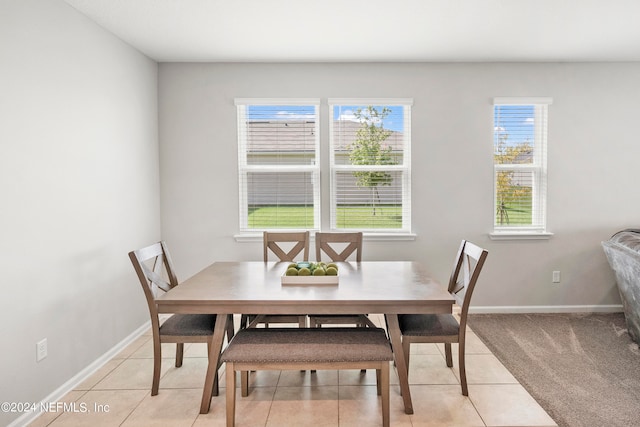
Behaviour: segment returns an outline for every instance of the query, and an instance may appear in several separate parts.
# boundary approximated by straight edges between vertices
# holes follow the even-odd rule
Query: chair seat
[[[406,314],[404,315],[399,315],[399,324],[402,335],[415,336],[437,336],[458,335],[459,329],[459,323],[452,314]]]
[[[160,327],[160,335],[171,336],[191,336],[212,335],[216,320],[216,314],[174,314],[165,321]]]
[[[298,328],[260,328],[258,329],[244,329],[238,332],[224,351],[221,360],[225,362],[276,363],[309,363],[379,361],[391,361],[393,356],[385,331],[379,328],[310,328],[306,329]]]

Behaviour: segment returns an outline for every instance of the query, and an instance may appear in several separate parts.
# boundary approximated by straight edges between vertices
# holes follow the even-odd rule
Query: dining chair
[[[266,263],[269,259],[269,252],[273,253],[279,261],[287,261],[294,262],[302,251],[302,261],[308,261],[309,257],[310,235],[309,231],[299,232],[275,232],[263,231],[263,258]],[[293,245],[287,249],[286,244]]]
[[[184,343],[207,343],[209,349],[217,317],[215,314],[173,314],[161,324],[156,303],[156,297],[179,285],[167,246],[163,240],[149,246],[129,252],[129,256],[143,289],[150,315],[153,340],[154,366],[151,393],[152,397],[158,394],[162,357],[162,343],[176,343],[176,350],[175,367],[181,367],[183,362]],[[233,322],[230,315],[227,324],[227,338],[229,342],[234,335]],[[218,394],[218,379],[216,374],[214,385],[214,394]]]
[[[468,396],[465,363],[465,344],[467,317],[472,294],[488,253],[486,250],[466,240],[462,240],[456,256],[454,267],[449,280],[448,291],[454,297],[461,308],[458,321],[453,314],[406,314],[398,316],[406,365],[409,371],[410,343],[444,343],[447,367],[453,367],[452,354],[452,343],[458,343],[458,352],[460,380],[463,395]]]
[[[388,427],[390,423],[389,396],[389,363],[394,357],[385,331],[380,328],[369,328],[338,327],[334,328],[252,328],[239,330],[222,353],[221,359],[226,365],[226,413],[227,427],[233,427],[235,423],[235,411],[237,370],[241,372],[241,396],[249,396],[248,371],[255,370],[292,370],[319,369],[323,370],[358,369],[376,369],[377,391],[381,398],[383,426]]]
[[[268,263],[270,252],[280,261],[285,261],[294,262],[298,256],[302,253],[302,261],[308,261],[309,257],[310,235],[309,231],[299,232],[275,232],[263,231],[263,260]],[[297,323],[302,328],[306,327],[306,315],[251,315],[243,314],[241,317],[241,327],[251,327],[261,323],[267,328],[274,323]]]
[[[315,239],[316,261],[321,262],[323,253],[333,262],[343,262],[348,260],[351,256],[355,254],[355,261],[359,263],[362,259],[362,252],[363,232],[316,232]],[[315,314],[309,315],[310,327],[320,327],[324,324],[354,324],[360,327],[377,327],[365,314],[337,314],[333,315]]]

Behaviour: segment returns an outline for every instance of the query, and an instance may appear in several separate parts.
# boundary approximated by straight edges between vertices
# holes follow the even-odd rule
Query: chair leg
[[[247,397],[249,393],[249,371],[241,371],[241,393],[242,397]]]
[[[379,396],[381,396],[382,392],[381,377],[381,371],[380,369],[376,369],[376,376],[377,394]]]
[[[153,377],[152,382],[151,395],[154,396],[158,394],[160,376],[161,368],[161,344],[159,340],[154,339],[154,364]]]
[[[451,343],[444,343],[445,349],[445,351],[446,363],[448,367],[453,367],[452,356],[452,348]]]
[[[242,314],[241,316],[240,325],[240,329],[244,329],[245,328],[249,325],[250,321],[249,316],[245,314]]]
[[[302,328],[306,328],[306,316],[300,316],[298,317],[299,323],[299,327]]]
[[[235,423],[235,406],[236,384],[236,377],[234,365],[232,362],[227,362],[226,365],[226,423],[227,427],[234,427]]]
[[[233,314],[227,315],[227,332],[226,330],[227,338],[227,342],[230,342],[233,337],[235,333],[235,329],[233,315],[231,315]]]
[[[365,327],[377,328],[376,324],[372,322],[370,318],[366,315],[362,315],[361,320],[362,318],[362,326]]]
[[[246,328],[252,328],[256,327],[260,322],[264,323],[265,315],[255,315],[252,317],[248,317],[249,322],[246,326]]]
[[[402,341],[403,353],[404,351],[405,364],[407,368],[407,372],[409,371],[410,353],[410,344],[411,344],[410,340],[405,337],[403,337]]]
[[[363,327],[363,328],[368,326],[367,321],[370,322],[370,321],[367,316],[366,316],[363,315],[358,318],[361,319],[357,322],[356,326],[359,327]],[[366,369],[361,369],[361,373],[366,373]]]
[[[183,362],[184,347],[184,343],[177,343],[176,346],[176,352],[175,367],[181,367]]]
[[[462,395],[468,396],[468,391],[466,375],[465,358],[465,348],[464,341],[459,343],[459,363],[460,379],[462,391]]]
[[[221,367],[221,362],[219,362],[218,365],[218,370],[217,369],[214,377],[214,381],[212,387],[212,396],[218,396],[219,394],[219,378],[218,371],[220,367]],[[209,340],[207,343],[207,352],[208,356],[210,353],[211,343]]]
[[[214,380],[212,388],[212,396],[218,396],[219,394],[219,376],[217,372],[216,373],[214,377]]]

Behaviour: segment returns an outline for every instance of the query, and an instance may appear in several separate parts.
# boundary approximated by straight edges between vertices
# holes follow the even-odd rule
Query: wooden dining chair
[[[363,236],[362,232],[351,232],[347,233],[339,232],[316,232],[315,239],[316,261],[322,261],[322,253],[334,262],[340,262],[347,261],[351,256],[355,254],[355,261],[359,263],[362,259],[362,248]],[[376,327],[366,314],[338,314],[334,315],[312,314],[309,317],[311,327],[320,327],[324,324],[354,324],[360,327]]]
[[[407,314],[398,316],[406,365],[409,371],[410,343],[444,343],[447,367],[453,367],[451,343],[458,343],[458,352],[460,379],[463,396],[468,396],[465,363],[465,342],[467,318],[469,306],[474,289],[488,253],[487,251],[468,241],[463,240],[457,253],[453,270],[448,285],[448,291],[456,300],[461,307],[459,320],[452,314]]]
[[[284,261],[295,262],[302,252],[302,259],[299,261],[308,261],[309,257],[310,235],[309,231],[299,232],[273,232],[263,231],[263,258],[264,262],[268,262],[270,253],[274,254],[278,261]],[[306,315],[251,315],[243,314],[241,317],[241,327],[251,327],[261,323],[268,328],[269,324],[278,323],[297,323],[302,328],[306,327]]]
[[[381,399],[383,427],[390,426],[389,363],[393,357],[391,346],[384,330],[380,328],[340,328],[269,328],[253,328],[240,330],[222,353],[221,359],[226,365],[226,413],[227,427],[233,427],[235,423],[235,412],[237,371],[241,371],[241,393],[243,397],[249,394],[248,370],[285,370],[326,369],[330,370],[351,369],[376,369],[377,392]]]
[[[309,261],[310,235],[309,231],[299,232],[273,232],[263,231],[263,254],[264,262],[269,261],[269,253],[271,252],[276,256],[279,261],[285,261],[294,262],[302,251],[302,261]],[[293,245],[287,249],[286,244]]]
[[[175,367],[181,367],[183,362],[184,343],[207,343],[209,348],[217,318],[216,314],[173,314],[161,324],[156,303],[156,297],[162,293],[166,292],[178,285],[178,281],[167,246],[164,240],[144,248],[129,252],[129,256],[144,292],[150,315],[153,340],[154,365],[151,394],[153,396],[158,394],[162,357],[162,343],[176,343],[176,350]],[[233,322],[230,315],[227,324],[227,338],[229,342],[234,335]],[[217,396],[218,379],[216,374],[214,385],[214,392]]]

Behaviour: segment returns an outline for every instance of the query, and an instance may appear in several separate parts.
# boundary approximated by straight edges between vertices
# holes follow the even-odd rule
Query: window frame
[[[247,177],[249,173],[310,173],[313,186],[313,227],[306,227],[305,230],[320,231],[321,219],[320,145],[320,98],[236,98],[234,102],[237,111],[238,175],[239,197],[239,236],[255,236],[259,234],[261,239],[263,231],[275,231],[284,232],[301,230],[297,228],[249,228],[248,219],[249,205],[247,183]],[[248,155],[247,146],[248,141],[246,129],[247,117],[247,109],[251,106],[308,106],[314,108],[315,122],[314,137],[314,153],[315,163],[307,165],[274,165],[264,164],[252,165],[247,162]]]
[[[501,97],[493,99],[493,151],[494,155],[493,170],[493,202],[492,206],[493,230],[490,234],[491,239],[498,240],[525,239],[547,239],[553,235],[547,228],[547,200],[548,196],[547,185],[548,117],[548,106],[552,104],[552,99],[547,97]],[[496,109],[500,106],[532,106],[534,113],[533,146],[532,163],[515,163],[505,164],[495,162],[495,151],[496,131],[495,127]],[[498,188],[497,183],[497,175],[501,171],[532,172],[532,219],[530,225],[500,225],[497,221]]]
[[[381,235],[413,236],[411,226],[411,112],[413,104],[413,98],[329,98],[327,103],[329,108],[329,173],[330,179],[329,212],[329,231],[336,232],[361,231],[367,235]],[[336,146],[334,126],[334,108],[339,106],[397,106],[403,108],[403,137],[402,164],[381,166],[377,165],[352,165],[336,163]],[[337,227],[337,174],[341,172],[353,172],[355,171],[379,171],[400,172],[401,176],[402,196],[402,228],[341,228]]]

